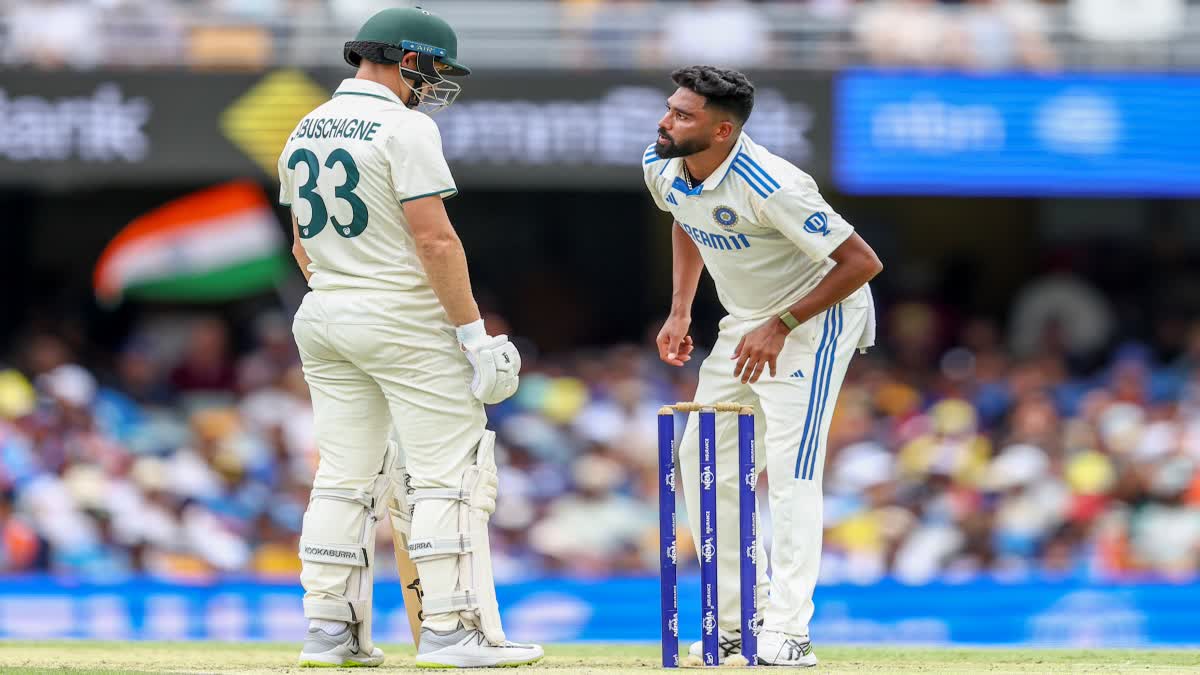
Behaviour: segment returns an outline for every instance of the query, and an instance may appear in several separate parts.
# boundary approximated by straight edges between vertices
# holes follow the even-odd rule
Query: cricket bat
[[[394,499],[389,508],[392,528],[392,540],[405,608],[409,623],[414,645],[419,645],[419,639],[423,617],[423,593],[418,571],[407,551],[407,543],[399,517],[396,515],[399,504]]]

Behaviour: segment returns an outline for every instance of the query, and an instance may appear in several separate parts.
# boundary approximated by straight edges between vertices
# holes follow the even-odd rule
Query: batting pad
[[[330,567],[345,577],[344,594],[340,599],[306,598],[303,603],[305,616],[310,619],[336,620],[358,625],[358,641],[368,654],[373,648],[371,634],[374,550],[377,523],[395,488],[393,467],[398,463],[398,452],[395,444],[389,443],[380,472],[369,480],[368,490],[341,488],[315,488],[311,491],[309,505],[305,517],[299,556],[303,564]]]
[[[496,506],[498,479],[494,455],[495,435],[493,431],[485,431],[478,445],[475,465],[468,468],[458,489],[417,489],[412,496],[415,503],[431,502],[456,511],[458,531],[444,536],[410,540],[408,548],[410,557],[420,567],[425,563],[452,558],[457,561],[454,587],[447,592],[432,588],[424,569],[420,570],[426,587],[423,607],[426,616],[456,612],[467,625],[480,629],[491,644],[502,644],[506,640],[502,627],[495,592],[487,524]]]

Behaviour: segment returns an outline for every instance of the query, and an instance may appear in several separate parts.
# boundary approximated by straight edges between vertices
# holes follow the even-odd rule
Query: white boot
[[[740,655],[742,650],[740,631],[728,631],[720,630],[718,644],[718,663],[724,663],[727,658],[734,655]],[[684,663],[685,666],[703,666],[703,641],[696,641],[691,644],[688,651],[688,656]]]
[[[777,631],[763,630],[758,636],[758,664],[765,665],[803,667],[817,666],[818,660],[812,651],[809,636],[795,636]]]
[[[303,645],[299,661],[300,667],[346,667],[363,666],[372,667],[380,665],[384,659],[384,653],[376,646],[370,654],[362,653],[354,630],[348,627],[332,635],[318,628],[310,628]]]
[[[538,645],[507,642],[497,645],[490,644],[481,631],[460,626],[457,630],[445,633],[423,628],[415,664],[420,667],[504,667],[531,664],[543,658],[545,651]]]

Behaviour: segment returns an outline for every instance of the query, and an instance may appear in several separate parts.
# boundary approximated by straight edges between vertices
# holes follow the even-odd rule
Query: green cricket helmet
[[[449,24],[443,19],[420,7],[385,9],[370,17],[360,29],[353,40],[344,45],[344,59],[352,66],[358,67],[364,58],[377,63],[400,63],[406,53],[417,53],[417,69],[401,68],[402,76],[418,83],[414,91],[418,94],[406,103],[411,108],[421,107],[431,113],[450,105],[461,91],[461,86],[446,79],[447,76],[459,77],[469,75],[471,70],[457,60],[457,36]]]

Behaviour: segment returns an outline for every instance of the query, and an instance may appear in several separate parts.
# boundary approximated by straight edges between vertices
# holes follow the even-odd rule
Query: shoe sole
[[[770,663],[759,657],[756,660],[756,665],[760,666],[777,667],[809,668],[815,667],[820,663],[815,657],[811,663],[794,663],[778,664]]]
[[[304,668],[342,668],[365,667],[377,667],[383,663],[382,659],[376,663],[372,663],[350,660],[345,660],[339,663],[334,663],[323,661],[301,658],[298,663],[299,667]]]
[[[485,668],[489,667],[512,668],[534,664],[542,660],[545,656],[540,656],[533,659],[523,661],[503,663],[499,663],[488,665],[456,665],[425,661],[419,661],[415,662],[415,666],[419,668],[438,669],[473,668]]]

